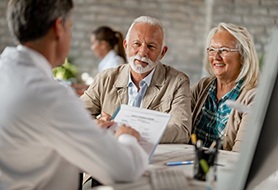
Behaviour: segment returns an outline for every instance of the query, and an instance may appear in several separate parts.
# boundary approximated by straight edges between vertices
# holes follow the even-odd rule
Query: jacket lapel
[[[128,99],[127,96],[127,88],[123,87],[124,88],[119,88],[117,89],[117,93],[118,99],[117,97],[117,102],[119,102],[119,105],[123,104],[127,104]]]
[[[152,78],[150,86],[149,86],[143,99],[143,108],[147,108],[148,109],[153,101],[157,96],[161,88],[165,83],[165,75],[166,71],[162,64],[163,63],[159,63],[156,67],[154,74]]]
[[[154,74],[152,78],[151,83],[147,90],[142,102],[143,106],[143,108],[149,108],[149,107],[153,101],[157,96],[162,86],[166,85],[165,84],[166,71],[162,63],[159,63],[156,67]],[[119,105],[128,103],[128,76],[130,71],[130,67],[129,64],[125,64],[119,72],[119,76],[115,82],[114,85],[115,89],[116,87],[117,97],[117,103],[119,103]]]
[[[119,77],[118,75],[116,82],[115,80],[114,87],[116,88],[117,96],[117,103],[119,103],[119,105],[123,104],[127,104],[128,102],[128,77],[130,69],[129,65],[127,64],[125,64],[119,72]]]

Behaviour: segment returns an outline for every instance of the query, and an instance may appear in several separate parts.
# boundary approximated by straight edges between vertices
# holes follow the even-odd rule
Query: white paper
[[[170,114],[160,112],[126,105],[121,105],[121,107],[119,111],[115,117],[114,120],[117,124],[118,127],[122,124],[127,124],[125,125],[130,126],[139,132],[141,136],[139,143],[148,154],[150,159],[165,130],[168,122],[170,118]],[[112,129],[115,130],[115,126],[112,126]]]

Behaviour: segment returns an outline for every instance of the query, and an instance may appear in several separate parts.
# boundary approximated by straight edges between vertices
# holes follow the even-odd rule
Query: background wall
[[[165,26],[167,39],[166,42],[169,47],[168,51],[162,62],[184,72],[190,77],[192,85],[202,77],[202,67],[204,60],[205,39],[208,31],[211,27],[216,25],[220,22],[230,22],[245,26],[253,36],[257,50],[260,57],[264,55],[271,31],[273,27],[277,27],[278,19],[278,0],[139,0],[74,0],[75,6],[73,14],[73,19],[74,23],[72,33],[72,47],[69,56],[78,67],[79,73],[87,72],[94,76],[97,72],[97,65],[99,61],[94,56],[90,49],[90,34],[92,30],[101,25],[107,25],[121,32],[125,35],[130,24],[137,17],[143,15],[147,15],[155,17],[161,20]],[[6,46],[15,44],[8,31],[5,19],[5,11],[8,0],[0,0],[0,52]]]

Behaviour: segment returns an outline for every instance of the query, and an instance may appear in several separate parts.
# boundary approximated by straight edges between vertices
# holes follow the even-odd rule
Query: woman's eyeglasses
[[[209,56],[215,56],[217,52],[220,56],[225,56],[229,54],[231,52],[237,52],[240,50],[236,48],[228,48],[224,47],[220,48],[216,48],[210,47],[211,48],[207,48],[207,52]]]

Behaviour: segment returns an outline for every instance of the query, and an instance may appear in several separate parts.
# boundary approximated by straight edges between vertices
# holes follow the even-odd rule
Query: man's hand
[[[98,119],[97,122],[98,126],[102,127],[100,128],[105,128],[106,129],[111,127],[114,123],[114,121],[106,121]]]
[[[119,127],[116,129],[116,131],[114,135],[115,135],[117,139],[120,135],[124,134],[128,134],[133,136],[139,141],[141,137],[139,132],[138,132],[134,129],[125,125],[123,125]]]
[[[110,127],[114,124],[114,121],[111,121],[111,116],[107,113],[103,112],[96,118],[97,120],[97,124],[102,128],[106,128],[106,129]]]
[[[111,115],[105,112],[103,112],[96,118],[99,120],[106,121],[110,121],[111,119]]]

